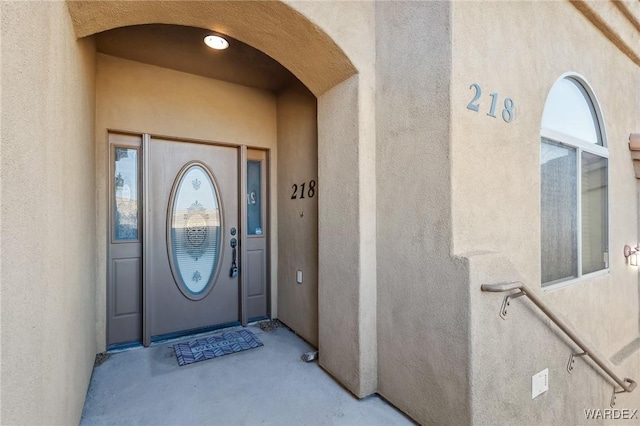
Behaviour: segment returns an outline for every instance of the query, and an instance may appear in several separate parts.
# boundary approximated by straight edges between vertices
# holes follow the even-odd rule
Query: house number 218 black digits
[[[502,117],[505,122],[510,123],[514,118],[514,104],[513,100],[509,98],[505,98],[503,102]],[[480,107],[479,100],[482,94],[482,90],[479,84],[474,83],[470,87],[470,89],[475,89],[475,94],[472,100],[467,104],[467,109],[478,112]],[[494,118],[496,117],[496,108],[499,95],[496,93],[492,93],[489,95],[491,98],[491,104],[487,115]]]
[[[296,184],[292,185],[293,191],[293,195],[292,193],[291,199],[299,199],[297,198],[304,199],[305,197],[305,187],[307,184],[306,182],[300,185],[300,187]],[[316,188],[316,180],[312,180],[308,183],[308,187],[306,192],[307,198],[312,198],[315,196]]]

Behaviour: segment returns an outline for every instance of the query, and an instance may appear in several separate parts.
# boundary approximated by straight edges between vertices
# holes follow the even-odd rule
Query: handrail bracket
[[[625,377],[623,380],[628,386],[628,390],[623,387],[619,390],[616,389],[616,385],[613,385],[613,390],[610,402],[610,406],[612,409],[615,405],[617,396],[616,395],[620,393],[631,392],[636,388],[637,384],[634,380]]]
[[[568,373],[571,373],[573,369],[573,365],[575,362],[575,358],[585,356],[589,354],[587,352],[583,352],[581,353],[573,353],[571,354],[568,362],[567,369]]]
[[[611,396],[610,405],[611,409],[612,407],[613,409],[616,404],[617,393],[622,393],[627,392],[623,389],[621,390],[617,390],[615,384],[613,387],[613,391]]]
[[[499,316],[504,320],[506,320],[507,311],[507,307],[510,306],[510,300],[523,296],[526,294],[523,290],[519,290],[518,292],[505,296],[502,303]]]

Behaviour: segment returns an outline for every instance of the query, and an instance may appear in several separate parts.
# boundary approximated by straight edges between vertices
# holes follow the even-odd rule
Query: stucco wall
[[[450,125],[449,98],[451,63],[450,4],[442,2],[381,2],[376,4],[377,74],[376,114],[377,120],[377,205],[378,237],[377,244],[379,393],[419,422],[425,424],[464,424],[469,422],[467,362],[468,352],[468,300],[464,265],[451,257],[451,186],[449,153]]]
[[[287,3],[317,25],[340,47],[357,69],[358,73],[318,96],[318,156],[319,206],[318,216],[319,238],[319,332],[320,364],[357,396],[363,397],[377,390],[376,307],[377,294],[376,279],[376,170],[375,51],[375,3],[356,1],[324,2],[292,1]],[[314,90],[302,75],[297,75],[307,86]]]
[[[317,113],[316,98],[301,84],[297,84],[278,94],[277,105],[278,156],[279,160],[277,201],[279,218],[278,243],[278,318],[315,346],[318,344],[318,185],[317,172],[318,163],[317,128]],[[303,281],[300,285],[296,280],[296,274],[299,269],[303,272]],[[313,197],[309,197],[310,183],[313,179],[316,183]],[[300,196],[300,185],[305,183],[304,200]],[[292,199],[293,184],[297,185],[296,199]]]
[[[106,173],[108,164],[107,147],[107,129],[126,131],[251,146],[271,149],[270,160],[271,185],[270,193],[275,194],[277,189],[277,167],[276,96],[268,92],[122,59],[98,53],[97,60],[96,89],[97,93],[96,110],[96,162],[98,267],[97,280],[97,339],[99,351],[105,349],[106,269],[106,247],[108,202]],[[277,234],[277,204],[272,202],[271,229]],[[271,278],[272,285],[277,282],[277,255],[272,257]],[[272,289],[272,314],[276,315],[277,288]],[[272,253],[277,253],[277,238],[272,238],[271,245]]]
[[[2,125],[1,190],[2,206],[1,249],[2,253],[1,290],[2,401],[0,419],[1,424],[78,424],[95,356],[95,282],[94,111],[94,45],[91,39],[76,41],[65,2],[2,2]]]
[[[453,76],[451,84],[453,191],[453,231],[454,253],[469,259],[471,306],[471,354],[473,421],[479,423],[577,423],[585,421],[584,408],[607,408],[612,386],[581,360],[577,361],[574,373],[570,375],[565,370],[569,354],[575,346],[564,343],[556,329],[540,316],[523,297],[511,303],[507,322],[497,316],[503,296],[480,293],[480,284],[519,279],[538,292],[542,299],[567,320],[608,359],[638,336],[638,269],[626,265],[622,252],[624,244],[633,244],[637,238],[636,184],[627,144],[629,134],[640,128],[640,107],[637,89],[640,83],[639,68],[568,2],[467,3],[455,2],[453,6]],[[540,128],[544,104],[549,90],[558,77],[569,70],[583,75],[593,88],[603,112],[609,148],[609,187],[610,273],[549,292],[541,292],[540,193]],[[531,376],[548,367],[550,391],[531,401]],[[640,353],[616,369],[620,375],[637,379],[640,371]],[[468,87],[474,82],[483,89],[479,113],[466,108],[475,92]],[[515,119],[507,124],[501,117],[505,96],[515,101]],[[637,392],[619,396],[617,408],[639,408]],[[496,92],[499,97],[496,118],[487,116],[491,99],[488,94]]]

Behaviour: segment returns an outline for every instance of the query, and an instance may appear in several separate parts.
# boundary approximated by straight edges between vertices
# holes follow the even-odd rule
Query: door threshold
[[[138,348],[142,348],[143,346],[141,342],[139,341],[133,341],[135,342],[130,342],[111,345],[107,348],[106,352],[107,354],[111,354],[128,351],[131,350]]]
[[[152,337],[150,347],[159,344],[163,344],[174,341],[197,338],[215,332],[220,332],[241,326],[241,322],[232,322],[230,323],[226,323],[215,326],[208,327],[164,334]]]
[[[149,347],[185,340],[193,340],[214,333],[218,333],[243,328],[240,322],[232,322],[210,327],[192,330],[188,330],[184,332],[179,332],[169,333],[153,337]],[[106,353],[111,354],[133,350],[133,349],[144,348],[141,342],[130,342],[126,343],[112,345],[108,347]],[[265,317],[250,322],[247,326],[256,325],[269,317]]]

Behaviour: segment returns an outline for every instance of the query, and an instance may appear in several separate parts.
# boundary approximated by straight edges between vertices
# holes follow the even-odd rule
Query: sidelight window
[[[113,194],[114,199],[113,206],[114,209],[113,214],[113,238],[114,242],[124,242],[139,241],[139,235],[138,228],[139,222],[138,199],[138,149],[125,147],[114,147],[114,171]]]
[[[261,179],[261,161],[249,160],[247,163],[247,226],[249,235],[262,235],[262,209],[261,190],[262,186]]]

